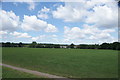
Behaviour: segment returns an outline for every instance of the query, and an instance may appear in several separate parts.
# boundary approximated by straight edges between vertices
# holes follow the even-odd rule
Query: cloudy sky
[[[80,44],[88,43],[91,44],[99,44],[105,42],[113,42],[118,40],[118,6],[116,2],[112,0],[109,0],[110,2],[107,0],[98,0],[98,2],[95,2],[95,0],[85,0],[81,2],[67,2],[61,1],[63,2],[29,2],[2,2],[2,9],[0,9],[0,19],[2,22],[2,26],[0,26],[2,28],[0,31],[0,36],[1,34],[0,41],[8,42],[6,41],[15,42],[28,42],[36,41],[42,43],[54,43],[71,44],[69,43]]]

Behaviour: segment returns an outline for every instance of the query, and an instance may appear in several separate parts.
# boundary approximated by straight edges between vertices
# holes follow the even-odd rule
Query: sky
[[[79,44],[100,44],[104,42],[108,42],[109,43],[113,42],[118,41],[118,6],[116,1],[112,0],[98,0],[98,2],[95,2],[95,0],[85,0],[81,2],[66,2],[64,0],[57,2],[33,2],[35,1],[29,2],[17,2],[13,1],[9,2],[2,2],[2,7],[0,10],[0,21],[2,24],[0,27],[1,28],[0,33],[0,41],[3,42],[19,42],[30,43],[33,41],[35,41],[39,43],[45,43],[64,44],[72,44],[70,43]]]

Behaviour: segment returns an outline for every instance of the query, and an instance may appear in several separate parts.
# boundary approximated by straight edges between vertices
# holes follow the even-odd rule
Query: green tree
[[[110,48],[110,44],[108,43],[104,43],[100,45],[100,48],[103,49],[109,49]]]
[[[112,49],[114,50],[118,50],[119,49],[119,45],[120,43],[118,42],[114,42],[112,45]]]
[[[18,47],[23,47],[23,43],[21,41],[18,45]]]
[[[74,48],[75,45],[72,43],[70,46],[70,48]]]
[[[33,41],[30,45],[30,47],[35,48],[37,47],[37,42]]]
[[[5,47],[11,47],[11,43],[10,42],[6,42],[5,45]]]

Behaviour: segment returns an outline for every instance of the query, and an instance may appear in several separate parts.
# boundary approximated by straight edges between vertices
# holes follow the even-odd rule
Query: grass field
[[[4,67],[2,67],[3,72],[2,70],[3,73],[2,74],[2,78],[43,78],[41,77],[27,73],[15,70],[10,68]]]
[[[102,50],[78,49],[55,49],[31,48],[3,48],[3,56],[2,54],[3,59],[3,63],[9,64],[12,65],[29,69],[35,70],[52,74],[68,77],[75,78],[115,78],[117,77],[118,69],[118,60],[117,55],[118,57],[118,51],[112,50]]]

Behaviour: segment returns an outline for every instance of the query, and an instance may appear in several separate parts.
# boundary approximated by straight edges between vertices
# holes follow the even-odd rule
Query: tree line
[[[21,43],[23,42],[17,43],[13,43],[9,42],[3,43],[5,42],[0,43],[1,47],[22,47],[37,48],[65,48],[80,49],[109,49],[116,50],[120,50],[120,42],[107,43],[97,44],[83,44],[77,45],[73,44],[73,43],[69,45],[57,44],[49,44],[45,43],[47,44],[43,43],[45,44],[41,43],[38,43],[34,41],[31,43]]]

